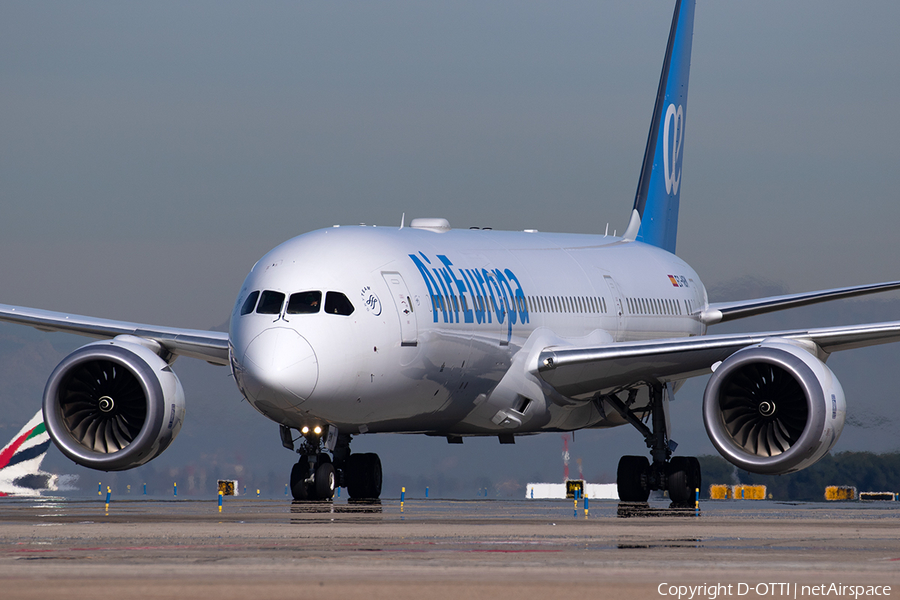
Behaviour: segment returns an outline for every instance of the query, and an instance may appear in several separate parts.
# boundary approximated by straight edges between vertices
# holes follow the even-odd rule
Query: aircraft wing
[[[700,320],[709,325],[771,312],[828,301],[893,290],[900,289],[900,281],[882,283],[859,286],[855,286],[795,294],[777,296],[741,301],[710,303],[706,309],[702,310],[699,314]]]
[[[187,356],[204,360],[217,365],[228,365],[228,334],[224,332],[207,331],[155,326],[55,312],[37,309],[0,304],[0,321],[29,325],[43,331],[51,331],[71,333],[99,339],[109,339],[121,335],[131,335],[155,341],[174,355]]]
[[[572,397],[640,382],[673,381],[709,373],[712,366],[742,348],[760,343],[767,339],[780,338],[807,344],[813,352],[820,351],[829,354],[836,351],[900,341],[900,321],[852,326],[740,334],[713,335],[684,338],[617,343],[596,347],[570,348],[546,348],[538,356],[538,374],[560,394]]]

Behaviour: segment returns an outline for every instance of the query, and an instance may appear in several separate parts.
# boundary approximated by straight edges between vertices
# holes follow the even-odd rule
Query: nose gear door
[[[390,291],[400,322],[401,346],[417,346],[417,326],[413,303],[406,285],[401,275],[397,272],[382,272],[382,275]]]

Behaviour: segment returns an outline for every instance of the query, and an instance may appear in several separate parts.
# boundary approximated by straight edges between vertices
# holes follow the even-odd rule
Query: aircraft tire
[[[701,472],[699,461],[694,457],[673,457],[667,466],[667,472],[666,485],[669,496],[673,503],[680,504],[689,504],[695,498],[695,490],[701,486]]]
[[[649,497],[650,490],[647,481],[650,468],[649,460],[643,456],[622,456],[618,464],[617,473],[617,489],[620,501],[627,502],[646,502]]]
[[[333,499],[335,486],[335,470],[332,462],[323,462],[316,467],[315,478],[315,491],[316,499],[321,500],[329,500]]]
[[[382,488],[382,468],[380,459],[376,453],[363,453],[361,454],[351,454],[348,459],[346,468],[347,480],[347,488],[349,496],[354,499],[379,499]]]
[[[301,456],[300,461],[293,466],[291,472],[290,484],[293,499],[301,501],[310,499],[310,495],[306,480],[309,474],[309,466],[307,457]]]

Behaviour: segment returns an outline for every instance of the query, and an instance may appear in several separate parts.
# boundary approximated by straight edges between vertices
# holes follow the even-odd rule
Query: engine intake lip
[[[818,437],[825,424],[825,401],[824,392],[815,373],[800,357],[780,348],[762,346],[741,350],[730,357],[711,375],[704,398],[703,409],[704,420],[710,439],[719,452],[739,468],[756,473],[767,474],[778,474],[792,471],[794,466],[818,449]],[[729,379],[747,368],[760,363],[770,365],[787,372],[791,376],[805,397],[806,421],[799,436],[792,436],[790,447],[782,452],[772,455],[760,455],[732,438],[736,426],[726,423],[721,404]],[[764,415],[762,406],[756,414],[759,419],[777,418],[785,408],[779,402],[771,409],[772,415]]]
[[[121,345],[109,344],[91,344],[75,351],[64,359],[52,373],[45,387],[43,405],[44,420],[49,432],[59,448],[70,459],[80,464],[101,470],[110,471],[126,469],[141,463],[143,458],[154,446],[165,417],[164,395],[161,385],[152,368],[139,356]],[[61,396],[66,390],[65,386],[71,382],[74,371],[90,363],[106,361],[125,370],[135,379],[143,397],[144,416],[139,430],[123,448],[110,452],[100,452],[82,443],[68,422],[61,405]],[[101,405],[98,397],[98,412],[102,414],[107,412]]]

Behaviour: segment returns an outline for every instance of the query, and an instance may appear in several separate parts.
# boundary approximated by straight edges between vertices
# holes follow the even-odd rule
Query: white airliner
[[[398,227],[336,227],[303,234],[269,251],[252,269],[239,291],[228,334],[136,324],[0,305],[0,320],[102,339],[72,352],[50,375],[42,402],[47,430],[62,452],[79,464],[101,470],[121,470],[141,465],[159,455],[175,438],[184,417],[184,394],[171,365],[180,355],[230,367],[241,392],[260,413],[280,424],[283,444],[301,455],[290,476],[296,499],[330,499],[337,484],[355,498],[376,498],[382,489],[379,456],[350,453],[351,437],[382,432],[416,432],[460,443],[467,436],[495,436],[504,444],[520,435],[632,424],[645,438],[652,461],[643,456],[623,456],[617,471],[620,499],[644,502],[651,490],[667,490],[676,503],[690,499],[701,478],[696,458],[677,456],[668,436],[668,402],[684,379],[713,372],[703,397],[703,418],[712,443],[725,458],[742,469],[760,473],[790,473],[815,463],[835,444],[844,423],[846,405],[840,384],[825,362],[831,352],[900,340],[900,322],[833,328],[706,336],[709,325],[762,313],[900,287],[896,282],[734,302],[710,303],[698,274],[675,253],[695,0],[677,0],[634,205],[627,228],[621,236],[453,229],[444,218],[415,219]]]

